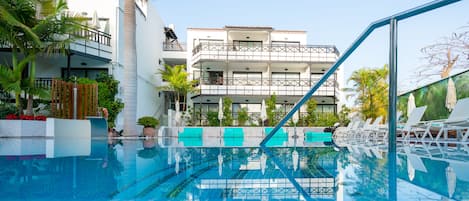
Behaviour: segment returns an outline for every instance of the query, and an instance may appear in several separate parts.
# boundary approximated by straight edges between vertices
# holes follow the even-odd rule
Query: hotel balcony
[[[325,45],[310,45],[306,46],[302,45],[270,45],[272,44],[262,45],[244,46],[231,43],[201,43],[194,47],[192,54],[192,62],[195,63],[202,61],[239,61],[262,62],[272,61],[285,62],[299,62],[308,63],[312,62],[331,63],[335,62],[339,56],[339,53],[335,46]]]
[[[163,58],[166,64],[173,65],[187,64],[186,63],[187,55],[187,47],[185,43],[173,42],[164,42],[163,45]]]
[[[216,78],[202,78],[198,87],[200,95],[220,95],[243,96],[268,96],[274,93],[279,96],[302,96],[320,79],[253,79],[231,78],[225,78],[220,77]],[[316,96],[326,96],[339,97],[339,89],[337,81],[333,78],[329,78],[314,94]]]
[[[111,35],[92,28],[83,26],[81,30],[74,34],[82,39],[77,40],[70,44],[70,50],[77,54],[84,56],[88,56],[95,57],[106,60],[112,60]]]
[[[78,31],[73,34],[79,38],[70,43],[69,48],[71,53],[87,58],[100,60],[105,61],[110,61],[112,58],[111,35],[89,27],[84,26]],[[11,47],[9,43],[0,44],[1,51],[9,52],[11,51]],[[59,38],[65,40],[70,36],[64,35],[62,36],[56,36]]]

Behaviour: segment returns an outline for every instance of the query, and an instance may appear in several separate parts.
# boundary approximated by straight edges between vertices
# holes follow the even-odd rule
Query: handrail
[[[300,109],[300,108],[313,94],[337,69],[341,65],[360,45],[371,33],[377,28],[390,24],[391,20],[395,20],[397,21],[406,19],[432,10],[454,3],[461,0],[437,0],[426,4],[407,10],[385,18],[383,18],[370,24],[365,30],[352,44],[336,62],[310,90],[304,95],[292,109],[271,131],[262,141],[260,144],[260,148],[267,154],[280,169],[283,174],[287,176],[290,181],[300,193],[302,193],[303,197],[308,200],[312,199],[307,193],[296,181],[275,156],[266,146],[266,144],[281,127],[292,117],[294,113]]]
[[[224,52],[226,51],[249,52],[286,52],[309,53],[315,53],[319,52],[324,53],[330,53],[334,54],[339,55],[338,49],[333,45],[302,45],[298,44],[296,45],[288,44],[284,45],[276,44],[262,44],[250,46],[247,46],[234,43],[220,43],[202,42],[195,46],[192,51],[193,55],[194,55],[202,51],[220,51]]]

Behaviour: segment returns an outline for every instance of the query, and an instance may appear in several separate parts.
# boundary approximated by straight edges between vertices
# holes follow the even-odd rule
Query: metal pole
[[[69,49],[67,52],[67,67],[66,76],[67,82],[70,77],[71,73],[71,59],[72,53],[70,51]]]
[[[73,93],[73,119],[77,119],[77,79],[75,76],[74,80]]]
[[[396,169],[396,116],[397,94],[397,60],[398,38],[398,22],[394,17],[390,21],[390,41],[389,64],[390,68],[389,73],[389,107],[388,114],[389,118],[388,125],[388,153],[389,189],[389,200],[397,200],[397,192]]]

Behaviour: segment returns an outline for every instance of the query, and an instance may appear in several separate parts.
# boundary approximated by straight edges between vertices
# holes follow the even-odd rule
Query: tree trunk
[[[129,136],[134,136],[138,135],[137,133],[136,120],[137,98],[137,66],[136,43],[136,27],[135,4],[135,0],[124,0],[124,32],[124,80],[123,84],[124,96],[124,135]]]
[[[34,88],[35,82],[35,76],[36,64],[35,60],[32,60],[30,63],[31,66],[30,67],[29,83],[31,88]],[[33,95],[30,90],[29,94],[28,92],[27,110],[26,114],[29,115],[33,115],[33,103],[34,95]]]

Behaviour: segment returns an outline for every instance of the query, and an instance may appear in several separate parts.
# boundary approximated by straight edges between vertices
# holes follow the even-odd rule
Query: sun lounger
[[[418,132],[423,132],[426,130],[419,127],[417,127],[420,122],[427,107],[428,106],[423,106],[421,107],[415,108],[411,113],[407,121],[402,129],[397,128],[397,134],[401,134],[401,139],[404,140],[408,140],[413,132],[416,136]]]
[[[469,128],[469,98],[468,98],[458,100],[456,104],[454,109],[446,120],[442,122],[440,130],[437,135],[438,136],[434,139],[436,143],[442,136],[446,140],[448,140],[448,131],[456,131],[458,140],[458,142],[466,142],[469,136],[468,132]],[[432,135],[428,131],[424,136]],[[435,127],[435,124],[431,125]]]
[[[178,133],[178,142],[182,142],[184,145],[185,146],[202,146],[203,142],[202,137],[203,133],[203,129],[199,127],[187,127],[183,129],[183,132]]]
[[[332,142],[332,133],[330,132],[321,132],[315,131],[311,129],[307,128],[304,129],[304,134],[305,138],[304,141],[307,142]]]
[[[243,128],[224,128],[224,132],[223,136],[224,140],[224,145],[227,146],[242,146],[244,141],[244,133]]]
[[[285,132],[283,128],[280,128],[272,137],[267,143],[266,145],[269,146],[279,146],[284,144],[284,142],[288,141],[288,133]],[[266,135],[270,133],[273,129],[273,128],[268,127],[270,128],[265,128],[264,130],[266,134]]]

